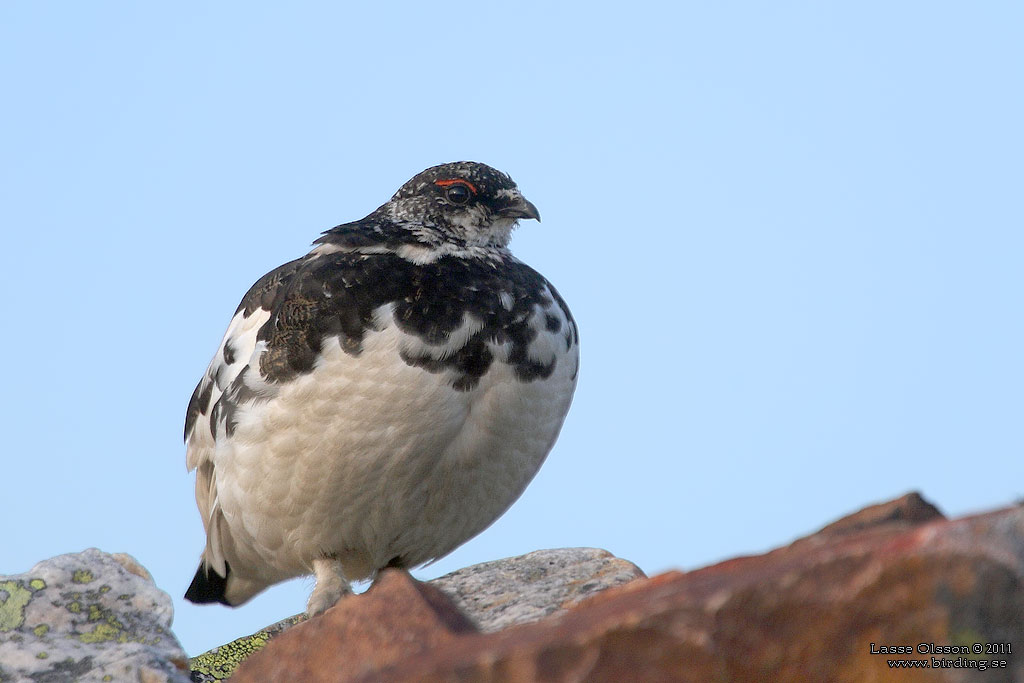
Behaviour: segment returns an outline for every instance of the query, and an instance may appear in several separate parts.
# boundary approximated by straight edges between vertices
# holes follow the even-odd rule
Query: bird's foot
[[[306,615],[311,618],[322,613],[334,605],[340,599],[351,592],[351,587],[344,573],[340,562],[334,558],[322,558],[313,561],[313,568],[316,582],[307,604]]]

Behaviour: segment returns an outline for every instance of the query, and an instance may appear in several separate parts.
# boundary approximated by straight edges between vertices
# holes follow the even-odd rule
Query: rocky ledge
[[[1014,507],[950,521],[917,494],[863,509],[787,546],[759,556],[738,558],[691,572],[670,572],[648,579],[634,566],[597,549],[543,551],[468,568],[424,584],[401,571],[387,570],[367,593],[348,597],[316,619],[293,618],[191,660],[193,682],[231,677],[232,682],[279,680],[326,681],[648,681],[857,681],[861,680],[962,681],[983,679],[988,682],[1024,680],[1024,637],[1024,507]],[[183,653],[168,628],[170,602],[129,558],[89,551],[44,562],[22,576],[0,577],[0,680],[189,680]]]

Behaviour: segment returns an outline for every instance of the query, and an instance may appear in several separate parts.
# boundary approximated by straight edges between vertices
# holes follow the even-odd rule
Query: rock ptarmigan
[[[544,277],[514,257],[506,247],[518,220],[540,216],[508,175],[480,163],[458,162],[428,168],[403,185],[391,199],[363,219],[325,231],[306,256],[280,266],[257,281],[243,298],[211,363],[188,404],[185,426],[188,468],[197,470],[196,497],[208,539],[186,599],[238,606],[272,584],[300,575],[315,574],[316,584],[306,608],[309,616],[322,612],[350,590],[350,581],[371,578],[384,567],[413,567],[445,555],[489,526],[517,499],[538,470],[556,440],[575,389],[579,364],[577,327],[564,300]]]

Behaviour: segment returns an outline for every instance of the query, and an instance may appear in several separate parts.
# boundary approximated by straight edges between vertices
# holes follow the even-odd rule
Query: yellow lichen
[[[0,591],[7,592],[7,598],[0,602],[0,632],[8,632],[18,628],[24,623],[25,615],[25,607],[32,598],[32,592],[24,587],[21,582],[12,580],[0,583]]]
[[[49,630],[49,626],[45,624],[37,625],[33,630],[33,632],[36,636],[41,637],[45,635]]]
[[[94,576],[90,570],[84,569],[80,570],[76,570],[73,574],[72,580],[74,583],[83,584],[89,583],[94,580]]]
[[[46,588],[46,584],[45,581],[39,578],[36,578],[29,581],[29,585],[32,589],[37,591]]]
[[[36,654],[36,658],[40,659],[44,659],[48,658],[49,654],[45,651],[40,651],[40,652]]]
[[[78,639],[84,643],[94,643],[105,642],[117,639],[120,634],[119,629],[107,623],[101,623],[96,625],[91,632],[79,634]]]

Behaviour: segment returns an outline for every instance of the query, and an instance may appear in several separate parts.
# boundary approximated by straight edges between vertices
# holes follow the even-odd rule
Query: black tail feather
[[[231,607],[225,596],[227,578],[230,574],[230,566],[225,562],[226,576],[222,577],[203,562],[201,562],[192,581],[184,596],[189,601],[198,604],[213,603],[217,602]]]

